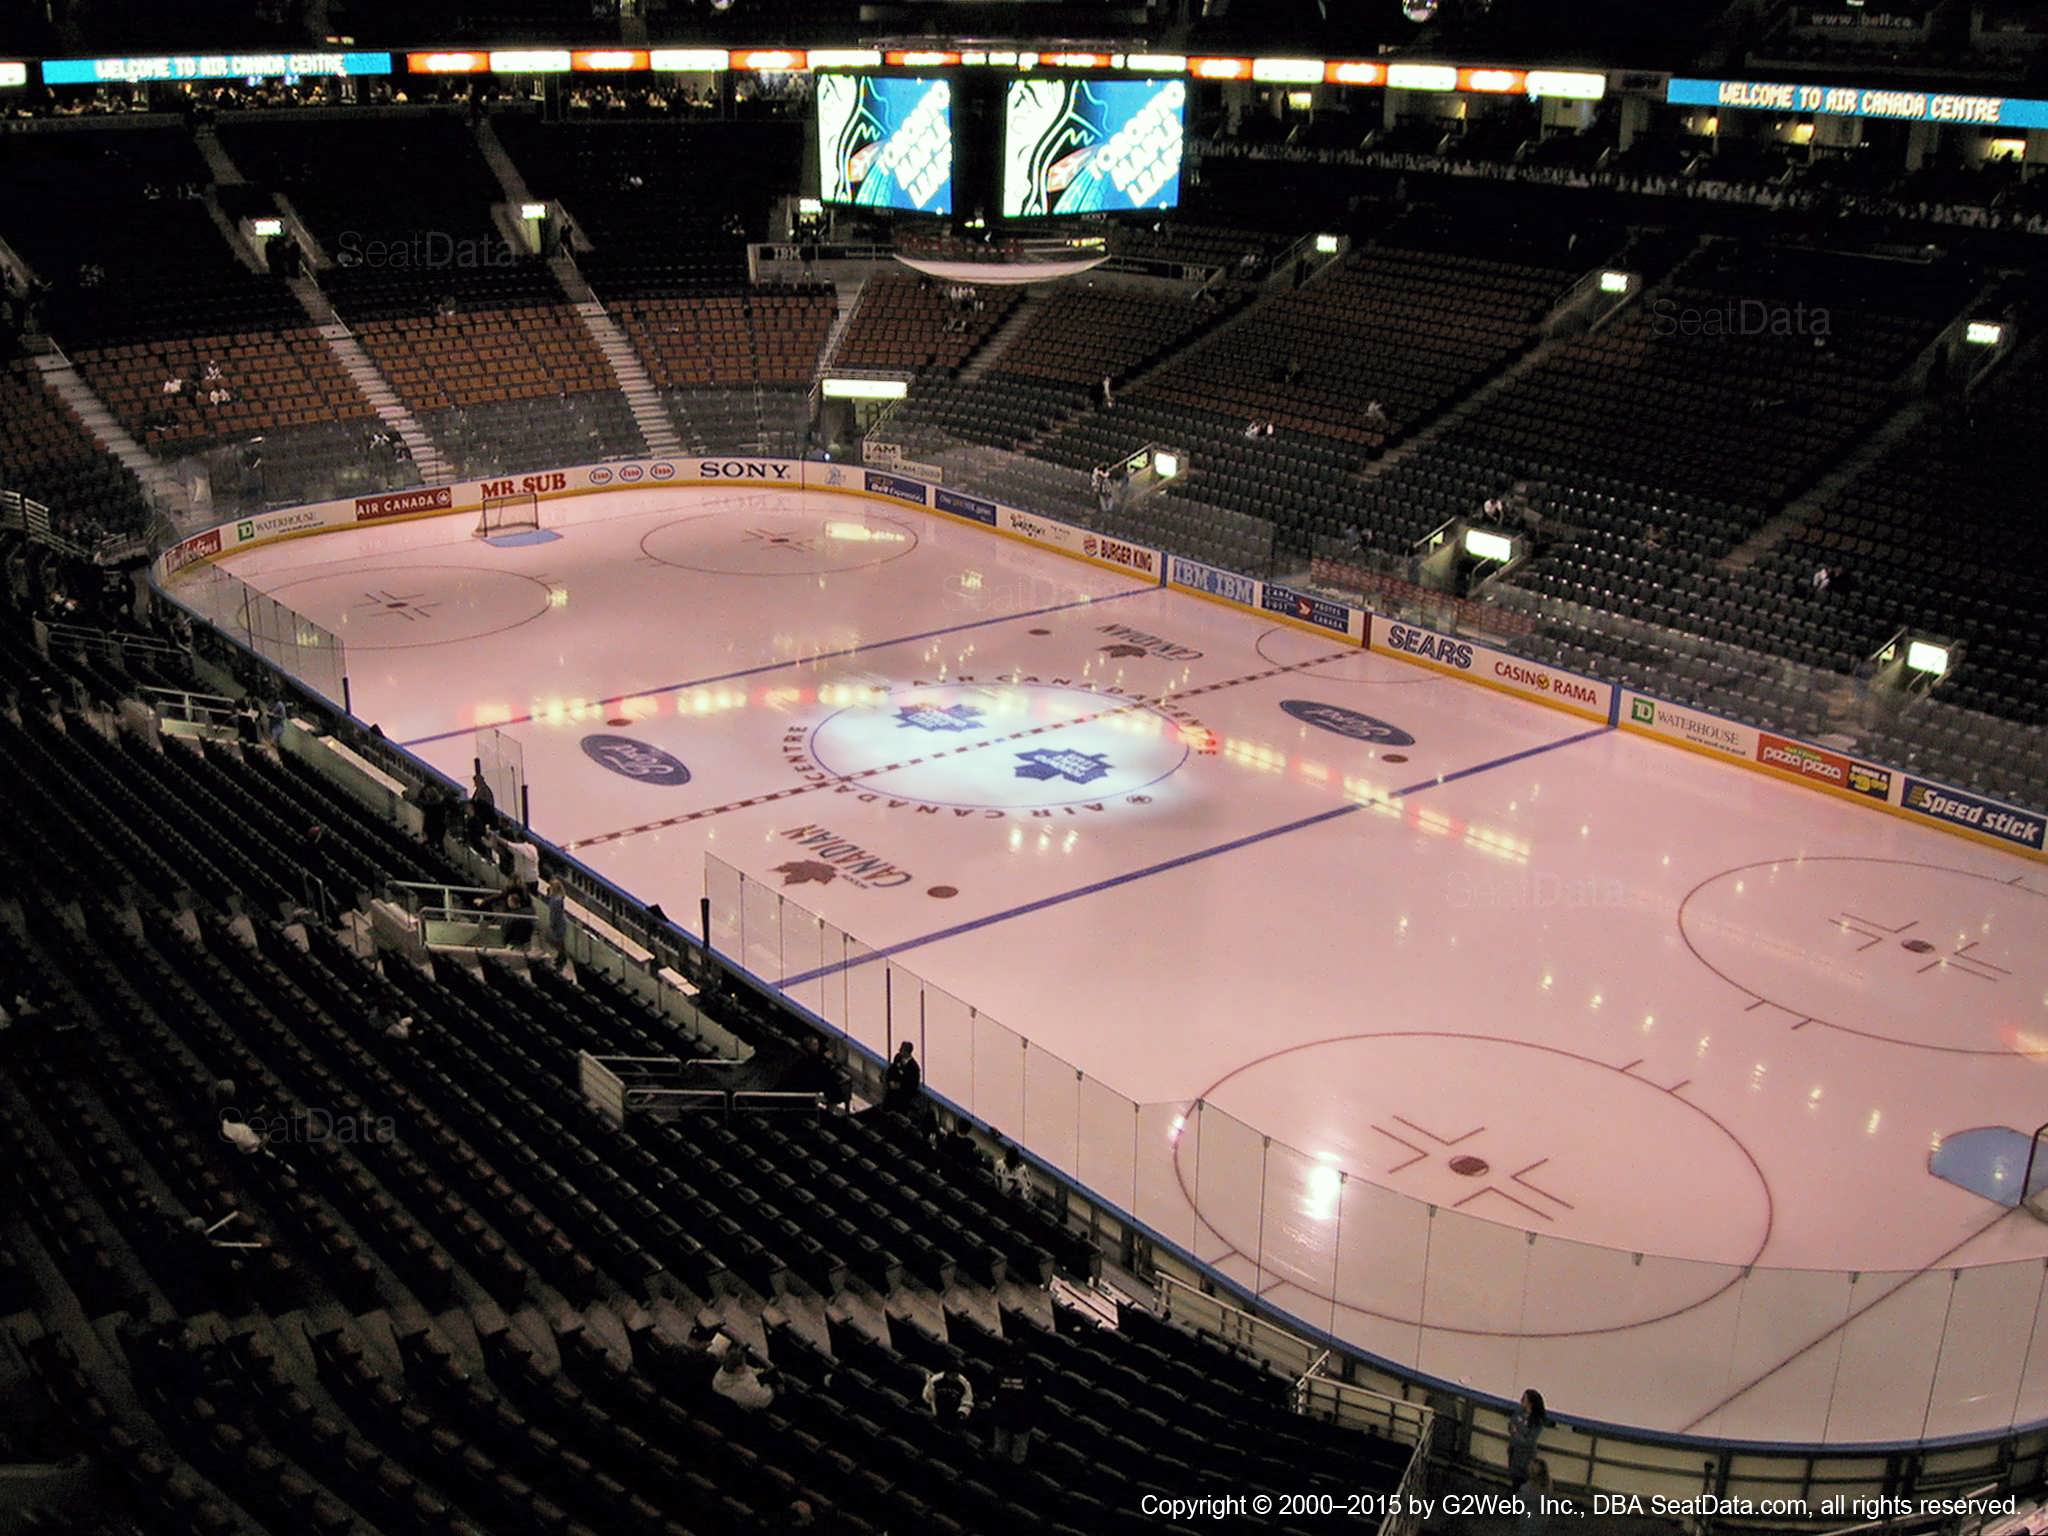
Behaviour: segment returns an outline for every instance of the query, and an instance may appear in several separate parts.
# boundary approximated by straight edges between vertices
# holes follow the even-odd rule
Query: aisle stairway
[[[686,450],[655,386],[628,339],[598,301],[591,299],[573,304],[573,308],[607,360],[617,380],[651,456],[660,457],[678,456]]]
[[[64,355],[55,349],[35,361],[45,385],[71,407],[94,442],[139,478],[151,503],[167,513],[180,529],[186,532],[195,515],[191,496],[173,472],[143,447],[116,417]]]
[[[395,431],[408,450],[425,485],[447,484],[456,477],[452,466],[380,370],[311,280],[299,277],[288,285],[338,362],[386,426]]]

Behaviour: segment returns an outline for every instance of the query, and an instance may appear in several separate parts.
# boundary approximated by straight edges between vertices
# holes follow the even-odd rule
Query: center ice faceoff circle
[[[902,685],[875,691],[829,716],[802,737],[802,755],[830,778],[869,782],[879,795],[946,807],[1023,810],[1096,805],[1144,794],[1182,767],[1207,736],[1197,722],[1134,695],[1057,683],[999,680]]]
[[[856,505],[813,509],[773,496],[735,498],[733,504],[716,512],[683,517],[654,528],[641,539],[641,553],[659,564],[716,575],[769,577],[829,574],[880,565],[912,553],[920,542],[911,525]]]

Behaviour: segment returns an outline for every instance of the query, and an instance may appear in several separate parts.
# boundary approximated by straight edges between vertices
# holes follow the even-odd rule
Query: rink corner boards
[[[259,513],[227,521],[172,544],[156,557],[152,573],[160,586],[196,566],[269,544],[348,529],[481,512],[485,497],[531,494],[542,501],[619,491],[701,488],[831,492],[917,509],[1342,643],[1357,645],[1426,669],[1895,815],[2039,861],[2047,860],[2048,817],[1827,748],[1347,604],[1320,593],[1237,573],[900,473],[830,461],[706,455],[613,462],[390,491]]]

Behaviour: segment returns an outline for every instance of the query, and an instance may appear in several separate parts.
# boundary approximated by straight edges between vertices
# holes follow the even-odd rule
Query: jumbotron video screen
[[[816,78],[821,196],[825,202],[948,216],[952,211],[954,150],[951,84],[943,78],[822,74]]]
[[[1115,212],[1170,208],[1179,202],[1187,85],[1180,80],[1022,80],[1011,83],[1005,103],[1001,207],[1006,218]]]

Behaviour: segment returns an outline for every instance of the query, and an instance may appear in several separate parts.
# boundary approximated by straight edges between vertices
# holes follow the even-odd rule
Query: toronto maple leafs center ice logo
[[[1041,781],[1060,778],[1077,785],[1086,785],[1109,774],[1111,768],[1107,753],[1089,753],[1057,748],[1042,748],[1016,754],[1022,763],[1015,770],[1016,777]]]
[[[959,704],[943,707],[928,703],[913,703],[898,708],[898,727],[912,727],[935,732],[956,732],[978,729],[982,711],[971,705]]]

